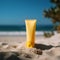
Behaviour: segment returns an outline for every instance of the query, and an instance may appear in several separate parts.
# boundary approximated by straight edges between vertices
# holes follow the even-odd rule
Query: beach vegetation
[[[44,17],[49,18],[51,18],[52,24],[53,22],[54,28],[53,26],[54,30],[55,30],[60,33],[60,0],[50,0],[51,3],[53,3],[53,6],[46,10],[45,8],[44,13]]]
[[[44,36],[48,38],[53,36],[54,34],[53,30],[52,32],[44,32]]]

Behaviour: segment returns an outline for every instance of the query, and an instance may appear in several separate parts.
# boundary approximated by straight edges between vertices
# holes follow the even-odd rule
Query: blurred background
[[[51,19],[45,18],[43,14],[43,10],[46,9],[50,8],[51,6],[55,6],[49,2],[51,1],[49,0],[0,0],[0,31],[25,31],[26,30],[25,27],[25,20],[28,19],[36,19],[37,21],[37,29],[35,30],[40,31],[47,31],[52,30],[50,29],[54,26],[53,25],[51,21]]]

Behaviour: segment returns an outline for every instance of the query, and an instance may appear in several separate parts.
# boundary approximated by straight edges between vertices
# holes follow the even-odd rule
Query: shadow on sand
[[[35,44],[35,48],[43,50],[48,50],[52,48],[53,47],[55,46],[49,45],[39,44]]]
[[[27,59],[19,57],[21,55],[17,52],[0,52],[0,60],[28,60],[30,58]],[[55,46],[49,45],[39,44],[35,44],[35,48],[43,50],[47,50],[52,48],[53,47]]]

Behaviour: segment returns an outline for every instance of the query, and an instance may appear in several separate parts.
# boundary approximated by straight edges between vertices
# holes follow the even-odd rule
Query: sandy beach
[[[26,35],[22,36],[24,35],[15,36],[11,35],[13,36],[6,36],[8,35],[4,36],[6,35],[2,36],[0,34],[0,56],[0,60],[3,58],[5,59],[3,60],[9,60],[11,58],[11,60],[12,60],[12,58],[17,58],[13,60],[38,60],[36,59],[41,60],[60,60],[60,34],[55,34],[55,35],[49,38],[47,38],[43,36],[37,35],[39,36],[36,35],[35,43],[35,47],[30,49],[28,48],[23,47],[26,45],[24,45],[26,40]],[[3,54],[4,55],[5,54],[5,56],[3,56],[5,57],[1,56]],[[38,52],[38,53],[35,52],[39,51]],[[3,51],[4,53],[2,53]],[[18,54],[18,55],[17,56],[17,54]]]

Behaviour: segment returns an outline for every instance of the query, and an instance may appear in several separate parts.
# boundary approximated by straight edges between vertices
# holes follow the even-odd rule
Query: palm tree
[[[55,28],[56,28],[57,31],[60,31],[60,0],[50,0],[51,3],[55,4],[55,6],[50,8],[51,9],[44,10],[44,16],[48,18],[51,18]]]

